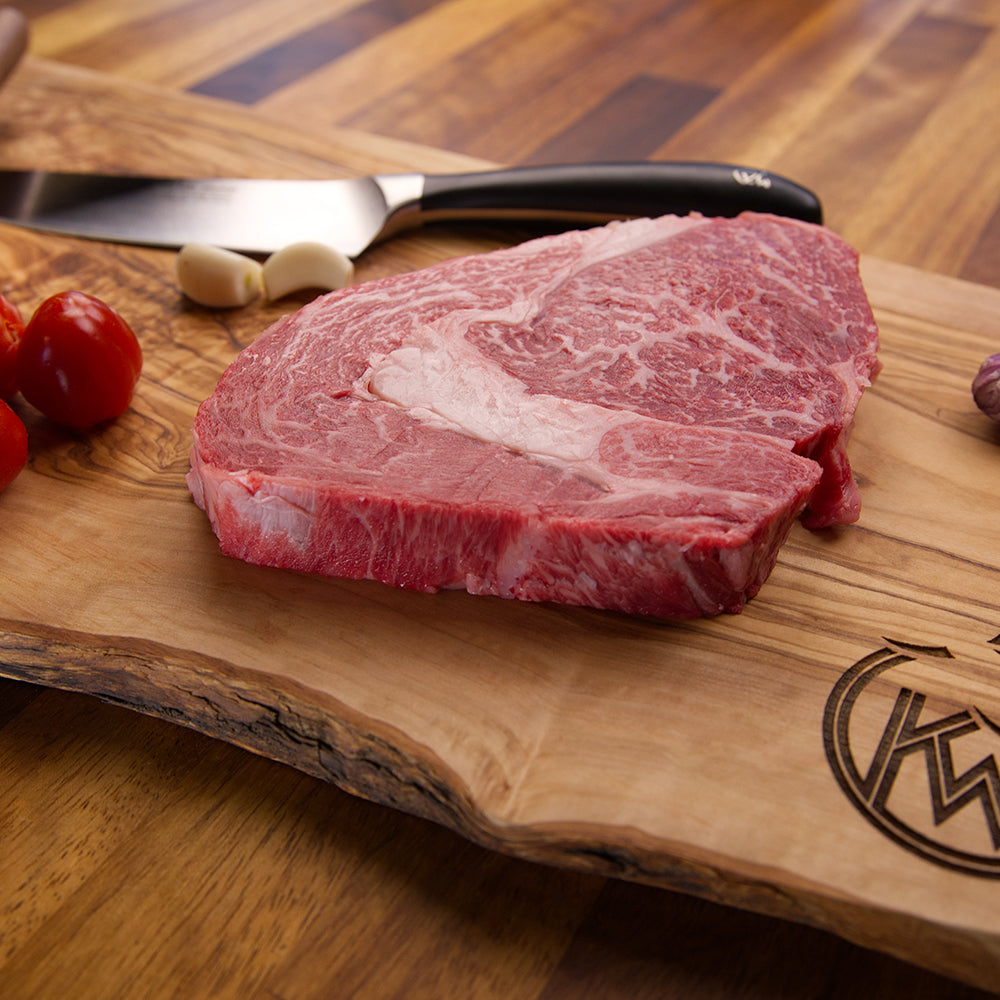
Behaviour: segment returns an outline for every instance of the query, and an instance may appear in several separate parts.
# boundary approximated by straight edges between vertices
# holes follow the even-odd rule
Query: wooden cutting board
[[[996,763],[1000,741],[1000,524],[1000,429],[976,412],[968,388],[981,359],[1000,348],[1000,292],[869,258],[862,269],[882,332],[884,372],[861,404],[851,454],[865,505],[858,525],[814,535],[796,527],[761,594],[738,616],[680,624],[447,593],[432,596],[259,568],[225,558],[184,486],[192,415],[238,349],[296,301],[217,313],[185,303],[173,281],[173,254],[44,236],[2,227],[2,291],[29,311],[49,293],[76,286],[107,299],[131,321],[144,347],[146,368],[130,413],[91,435],[65,433],[18,403],[30,433],[31,464],[0,499],[0,674],[107,698],[283,761],[363,796],[435,820],[488,847],[536,861],[625,877],[804,922],[983,987],[1000,985],[1000,783]],[[460,169],[458,157],[350,133],[311,138],[221,104],[135,90],[100,77],[29,60],[4,90],[2,165],[318,176],[378,169]],[[517,232],[440,229],[401,238],[374,251],[359,265],[359,280],[518,239]]]

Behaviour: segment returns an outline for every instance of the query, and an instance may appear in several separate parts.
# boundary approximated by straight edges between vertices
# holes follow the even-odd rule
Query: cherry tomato
[[[23,331],[24,323],[21,313],[16,306],[0,294],[0,401],[12,398],[17,393],[16,359],[19,341]]]
[[[0,400],[0,492],[6,489],[22,470],[27,461],[28,445],[27,434],[24,424],[6,403]]]
[[[133,331],[118,313],[99,299],[79,291],[68,291],[49,297],[36,310],[25,325],[17,355],[18,386],[25,399],[50,419],[80,431],[119,416],[128,408],[142,367],[142,352]]]

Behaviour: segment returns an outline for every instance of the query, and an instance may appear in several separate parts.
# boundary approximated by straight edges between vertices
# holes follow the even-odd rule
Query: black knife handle
[[[822,207],[815,193],[787,179],[765,171],[718,163],[696,162],[638,162],[531,166],[473,173],[426,176],[419,208],[422,214],[472,217],[486,213],[542,217],[569,214],[592,218],[636,217],[699,212],[707,216],[734,216],[743,211],[771,213],[822,224]]]

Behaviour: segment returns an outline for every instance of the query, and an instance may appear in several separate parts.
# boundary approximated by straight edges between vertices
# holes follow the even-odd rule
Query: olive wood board
[[[107,299],[131,321],[145,349],[145,369],[129,413],[90,434],[65,432],[15,401],[30,430],[30,465],[0,499],[0,675],[89,694],[188,726],[298,768],[359,795],[434,820],[487,847],[535,861],[632,879],[811,924],[983,988],[1000,985],[999,792],[995,747],[1000,739],[1000,518],[1000,429],[975,410],[968,387],[982,357],[1000,348],[1000,291],[865,257],[862,272],[881,327],[883,372],[861,403],[850,451],[864,505],[858,524],[814,534],[795,526],[771,577],[741,615],[678,623],[443,592],[435,595],[261,568],[224,557],[184,484],[193,412],[239,349],[296,301],[211,312],[183,300],[173,279],[173,253],[72,240],[0,226],[3,291],[28,311],[47,295],[72,285]],[[310,137],[222,103],[171,95],[28,59],[4,91],[2,165],[167,170],[304,176],[468,165],[460,157],[346,133]],[[426,230],[379,246],[359,263],[358,280],[508,243],[523,233],[470,228]],[[88,130],[77,116],[81,89],[89,95]]]

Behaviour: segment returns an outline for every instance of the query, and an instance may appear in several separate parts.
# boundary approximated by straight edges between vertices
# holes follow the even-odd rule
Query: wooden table
[[[370,0],[366,3],[292,0],[114,3],[109,0],[23,3],[32,25],[31,56],[0,92],[21,108],[39,85],[50,86],[60,130],[5,128],[6,156],[39,155],[51,164],[142,169],[156,140],[135,124],[134,147],[117,136],[114,164],[103,150],[99,100],[74,104],[73,92],[111,94],[172,109],[171,90],[203,95],[203,145],[218,123],[218,171],[237,161],[240,137],[256,130],[270,157],[261,171],[292,169],[281,153],[284,130],[310,133],[317,163],[325,154],[349,173],[417,160],[422,167],[596,159],[716,159],[753,164],[794,177],[822,194],[829,224],[871,257],[1000,289],[1000,140],[995,125],[1000,91],[1000,4],[994,0],[895,0],[824,3],[618,0]],[[482,848],[429,821],[361,800],[302,772],[185,728],[80,694],[0,678],[0,838],[18,847],[0,856],[0,993],[15,1000],[55,997],[629,997],[980,996],[982,992],[821,931],[662,889],[511,858]],[[176,151],[165,151],[165,169],[184,169]],[[974,969],[955,970],[965,982],[979,982]]]

